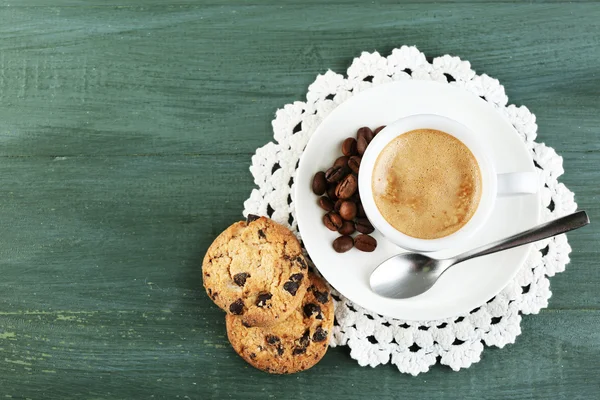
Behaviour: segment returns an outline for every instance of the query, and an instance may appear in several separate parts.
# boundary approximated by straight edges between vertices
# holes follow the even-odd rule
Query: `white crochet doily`
[[[553,149],[535,141],[537,128],[535,116],[524,106],[509,105],[503,86],[498,81],[484,74],[479,76],[472,70],[469,62],[447,55],[435,58],[430,63],[417,48],[404,46],[384,57],[377,53],[362,53],[347,70],[347,77],[330,71],[318,76],[308,89],[307,102],[294,102],[278,110],[272,123],[275,140],[258,149],[252,159],[251,173],[257,186],[244,204],[244,215],[255,214],[268,216],[298,233],[294,205],[294,178],[300,157],[310,137],[322,120],[337,106],[362,90],[387,82],[409,79],[432,80],[460,87],[481,97],[492,105],[512,123],[531,153],[538,171],[545,183],[542,195],[544,220],[553,219],[576,210],[574,196],[557,178],[563,174],[562,159]],[[351,348],[350,354],[361,366],[393,363],[402,372],[416,375],[425,371],[438,362],[458,370],[479,361],[484,345],[502,347],[513,342],[520,333],[521,314],[535,314],[548,305],[551,294],[548,277],[565,270],[571,249],[564,234],[552,239],[537,243],[517,276],[501,293],[468,314],[448,319],[415,323],[380,316],[354,304],[335,292],[336,306],[336,319],[331,346],[347,345]]]

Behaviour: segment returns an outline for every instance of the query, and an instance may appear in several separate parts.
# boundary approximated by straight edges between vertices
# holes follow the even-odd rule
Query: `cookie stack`
[[[287,374],[305,370],[316,364],[324,355],[327,350],[334,319],[333,303],[326,284],[318,277],[310,272],[299,242],[290,230],[265,217],[250,216],[247,221],[235,223],[217,237],[208,250],[203,262],[203,282],[209,296],[226,314],[227,335],[235,351],[252,366],[270,373]]]

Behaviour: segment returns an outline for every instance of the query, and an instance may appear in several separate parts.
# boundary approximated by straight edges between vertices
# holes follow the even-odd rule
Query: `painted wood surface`
[[[277,1],[39,0],[0,1],[0,398],[194,398],[289,399],[293,398],[466,399],[591,399],[600,397],[600,252],[600,186],[600,2],[550,2],[472,1],[437,2]],[[270,123],[276,108],[303,98],[308,84],[328,69],[343,73],[359,52],[377,50],[384,54],[403,44],[415,44],[430,57],[450,53],[471,61],[473,68],[501,80],[512,103],[527,105],[537,116],[540,138],[564,157],[564,181],[596,224],[569,235],[573,251],[567,271],[553,278],[551,306],[536,316],[525,316],[517,342],[502,349],[486,349],[480,363],[458,373],[441,366],[417,377],[402,375],[393,367],[360,367],[345,348],[331,349],[322,362],[306,373],[281,377],[266,375],[246,365],[228,346],[222,314],[201,290],[200,260],[215,235],[241,217],[242,204],[254,186],[248,169],[253,151],[271,139]]]

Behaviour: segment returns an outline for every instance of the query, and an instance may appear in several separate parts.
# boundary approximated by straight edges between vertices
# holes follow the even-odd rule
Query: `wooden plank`
[[[456,54],[470,60],[474,68],[502,80],[513,103],[526,105],[539,115],[541,132],[548,132],[545,123],[552,123],[559,141],[561,132],[572,132],[574,149],[598,149],[598,143],[582,140],[591,135],[595,126],[598,86],[595,74],[596,51],[600,38],[597,27],[597,4],[573,4],[564,18],[560,4],[499,4],[489,5],[471,4],[462,8],[442,4],[434,8],[413,4],[381,7],[347,7],[340,12],[338,6],[208,6],[98,7],[89,12],[87,7],[3,7],[0,16],[0,37],[5,38],[0,49],[0,120],[0,155],[173,154],[250,154],[257,145],[270,139],[270,120],[277,107],[303,98],[307,87],[318,73],[331,69],[343,73],[359,52],[378,50],[385,54],[399,44],[415,44],[428,55]],[[577,125],[570,123],[572,112],[577,112]],[[534,29],[543,29],[544,34],[537,34]]]
[[[249,159],[245,157],[193,156],[99,156],[95,157],[36,157],[4,158],[0,165],[0,176],[4,176],[0,206],[0,219],[3,223],[2,244],[0,248],[3,276],[3,291],[0,295],[8,303],[11,298],[21,298],[14,311],[24,306],[35,309],[41,304],[52,304],[56,307],[67,307],[75,301],[84,309],[111,305],[96,302],[107,293],[103,290],[96,290],[94,285],[115,285],[125,292],[116,291],[116,295],[128,300],[127,287],[134,279],[156,281],[144,275],[149,271],[160,271],[162,281],[159,285],[177,285],[189,279],[173,272],[175,267],[197,268],[203,254],[217,234],[232,222],[241,219],[242,202],[248,197],[253,185],[247,167]],[[559,308],[580,309],[600,309],[595,293],[600,284],[596,245],[600,240],[600,230],[592,226],[570,234],[573,261],[566,272],[553,278],[554,297],[551,303]],[[65,272],[76,282],[63,297],[55,297],[54,291],[44,289],[48,284],[62,286]],[[588,201],[581,204],[594,217],[600,215],[597,202]],[[587,162],[581,173],[588,174],[599,163]],[[581,199],[591,198],[591,192],[582,189]],[[196,283],[200,287],[199,274]]]
[[[486,349],[481,362],[457,374],[442,366],[415,378],[400,374],[394,367],[362,368],[348,356],[348,348],[332,349],[315,369],[293,376],[275,377],[256,371],[234,354],[225,337],[223,315],[203,293],[199,265],[206,249],[219,232],[241,216],[242,205],[253,186],[248,169],[252,152],[272,138],[270,123],[275,109],[304,97],[308,84],[329,68],[342,73],[362,50],[387,52],[402,44],[415,44],[430,57],[450,53],[469,59],[474,69],[500,79],[512,103],[527,105],[537,116],[540,138],[565,158],[565,182],[594,221],[600,220],[599,189],[600,144],[598,140],[600,85],[597,76],[600,38],[598,2],[548,2],[481,1],[444,3],[396,2],[369,3],[347,0],[321,4],[315,1],[272,2],[263,0],[230,2],[180,1],[56,0],[51,7],[42,0],[0,1],[0,343],[0,398],[203,398],[382,398],[471,399],[490,398],[589,399],[600,393],[597,365],[600,355],[599,230],[597,223],[569,235],[573,251],[567,271],[552,278],[551,307],[536,316],[525,316],[517,342],[502,349]]]
[[[404,398],[449,399],[509,398],[514,399],[588,399],[600,389],[596,372],[591,370],[600,356],[599,341],[590,343],[590,338],[597,336],[596,326],[600,321],[599,311],[580,312],[546,311],[539,315],[524,318],[524,331],[515,344],[499,349],[486,349],[481,362],[459,372],[454,372],[446,367],[435,367],[428,373],[414,377],[401,374],[393,367],[361,368],[349,357],[346,348],[331,349],[322,361],[311,370],[298,375],[274,377],[253,369],[233,352],[225,336],[223,314],[213,306],[200,310],[190,302],[170,309],[139,311],[32,311],[0,314],[0,322],[6,329],[0,342],[3,357],[0,393],[18,398],[74,398],[78,396],[101,398],[180,397],[211,399],[235,398],[262,399],[296,399],[321,398],[327,390],[328,397],[350,399],[374,398],[397,399],[400,392]],[[160,290],[147,288],[148,297],[163,296]],[[209,302],[202,296],[201,302]]]

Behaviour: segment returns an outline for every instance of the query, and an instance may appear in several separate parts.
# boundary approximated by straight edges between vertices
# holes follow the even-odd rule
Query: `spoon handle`
[[[509,249],[541,240],[577,229],[590,223],[587,213],[584,211],[578,211],[571,214],[543,224],[528,230],[469,251],[458,256],[455,263]]]

